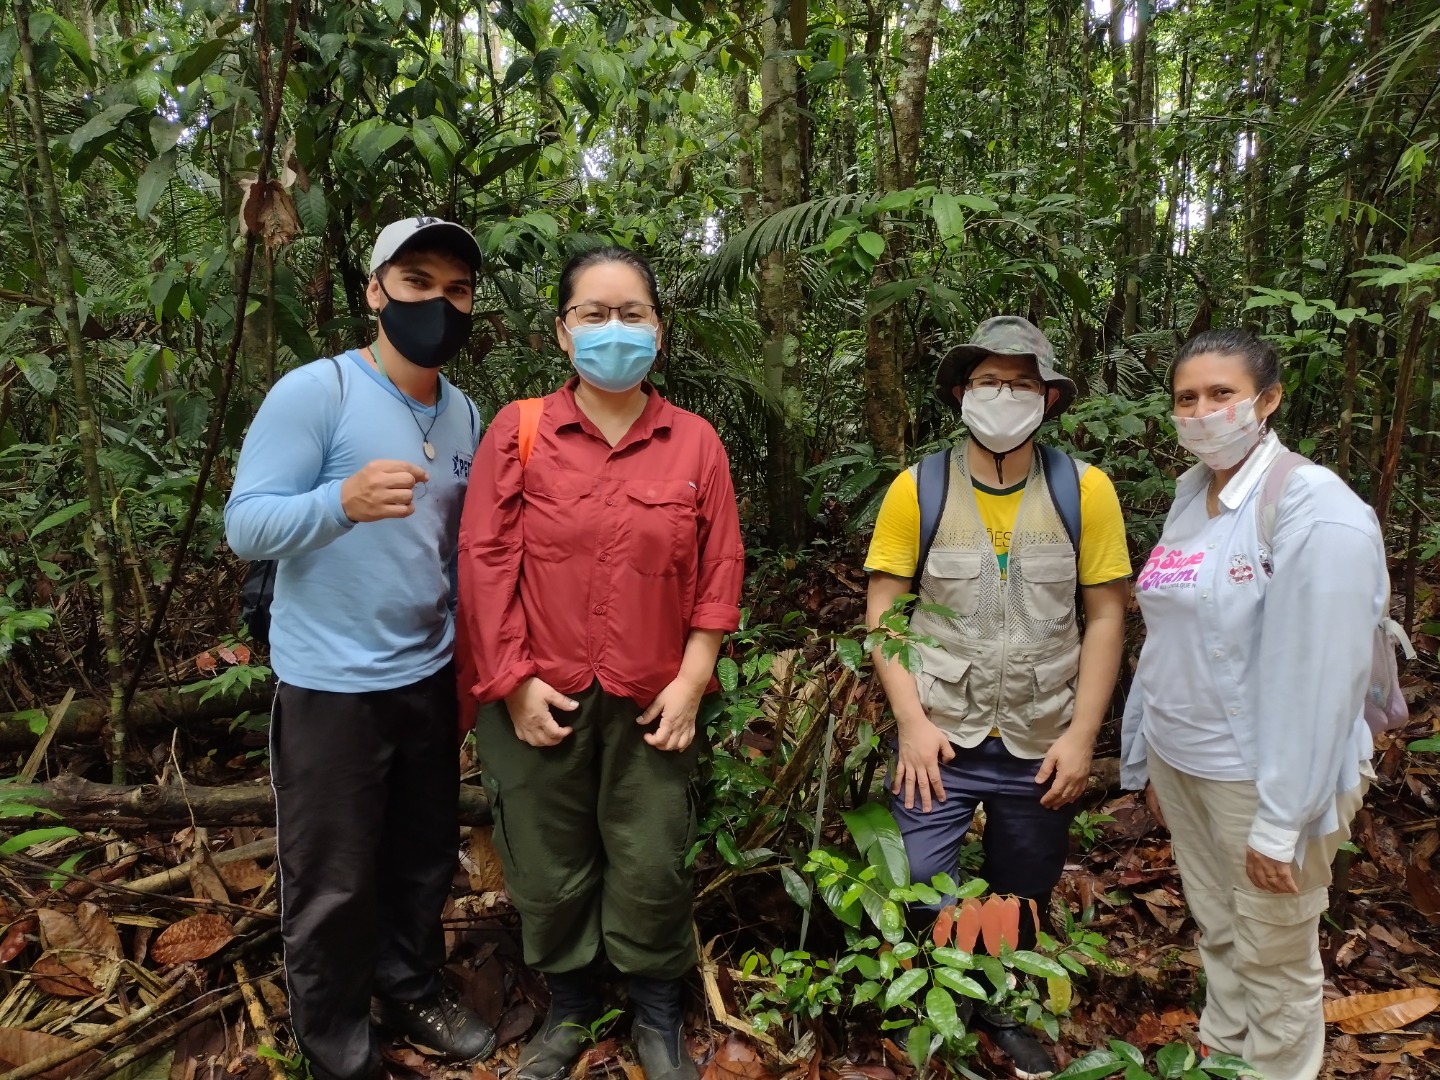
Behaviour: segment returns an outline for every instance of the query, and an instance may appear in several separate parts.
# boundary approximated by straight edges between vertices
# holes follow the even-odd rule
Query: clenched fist
[[[356,523],[406,517],[414,512],[413,491],[416,484],[428,481],[428,473],[420,467],[405,461],[391,460],[374,460],[343,481],[341,489],[342,508],[348,518]]]

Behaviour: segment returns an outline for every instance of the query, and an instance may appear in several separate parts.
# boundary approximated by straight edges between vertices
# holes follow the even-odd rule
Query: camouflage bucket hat
[[[1047,420],[1059,415],[1069,408],[1077,396],[1077,385],[1054,367],[1054,350],[1043,333],[1026,319],[1016,316],[997,316],[980,323],[969,342],[952,348],[941,361],[937,374],[936,395],[945,403],[958,411],[960,404],[953,392],[956,387],[963,387],[975,367],[991,355],[1028,357],[1036,361],[1041,379],[1049,388],[1059,390],[1059,399],[1044,413]]]

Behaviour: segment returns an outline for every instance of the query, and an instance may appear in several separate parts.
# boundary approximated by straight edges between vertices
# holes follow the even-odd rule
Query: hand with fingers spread
[[[417,483],[427,482],[429,478],[426,470],[409,462],[383,459],[372,461],[342,482],[341,490],[342,509],[350,520],[357,523],[408,517],[414,512],[414,489]]]
[[[518,738],[529,745],[537,747],[556,746],[573,732],[573,728],[559,725],[550,709],[556,708],[569,712],[578,708],[578,702],[557,691],[546,682],[536,677],[531,677],[523,682],[504,699]]]
[[[651,746],[663,751],[679,752],[687,748],[694,738],[698,710],[706,688],[706,682],[698,683],[681,675],[666,686],[637,720],[641,726],[647,726],[659,719],[656,731],[645,734],[643,738]]]
[[[903,796],[905,809],[913,809],[918,794],[922,812],[929,813],[932,807],[932,794],[936,801],[945,802],[946,795],[939,765],[953,759],[956,753],[947,735],[929,721],[923,711],[916,716],[901,720],[898,725],[898,750],[892,794]]]
[[[1050,809],[1057,809],[1071,803],[1085,792],[1089,780],[1094,741],[1082,732],[1072,729],[1055,741],[1044,759],[1035,779],[1036,784],[1050,783],[1050,789],[1041,797],[1041,805]]]

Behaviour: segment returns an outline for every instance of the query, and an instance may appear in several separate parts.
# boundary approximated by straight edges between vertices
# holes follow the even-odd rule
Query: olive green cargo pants
[[[645,743],[635,702],[605,693],[598,682],[574,697],[580,708],[555,716],[574,732],[556,747],[536,748],[518,739],[504,702],[479,708],[475,732],[477,753],[495,819],[495,845],[504,869],[507,891],[521,918],[525,961],[534,970],[555,973],[578,971],[604,954],[621,973],[667,979],[682,977],[697,963],[691,916],[693,898],[692,875],[684,862],[695,837],[696,819],[691,785],[705,728],[697,722],[697,737],[682,753],[660,751]]]

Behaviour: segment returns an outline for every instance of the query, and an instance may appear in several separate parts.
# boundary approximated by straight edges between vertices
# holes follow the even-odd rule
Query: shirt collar
[[[1285,448],[1273,431],[1268,431],[1263,439],[1219,494],[1218,501],[1228,510],[1234,510],[1243,504],[1263,478],[1272,463],[1284,452]]]
[[[642,386],[647,398],[645,408],[622,439],[613,449],[618,450],[625,446],[647,439],[659,431],[671,429],[676,407],[666,400],[648,381]],[[578,376],[572,376],[555,395],[557,410],[557,430],[576,427],[598,438],[604,437],[579,407],[575,394],[579,381]]]

